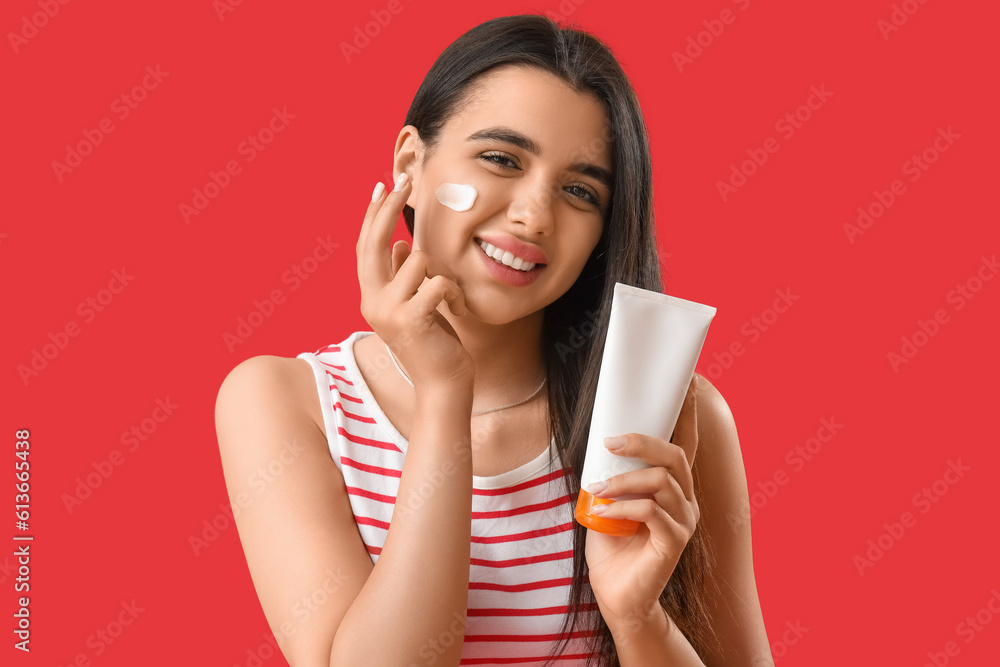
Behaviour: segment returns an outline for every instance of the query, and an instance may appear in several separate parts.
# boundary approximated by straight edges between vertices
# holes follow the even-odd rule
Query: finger
[[[409,255],[410,253],[410,246],[403,240],[398,240],[392,247],[392,274],[394,278],[400,267]]]
[[[697,374],[693,374],[675,427],[672,443],[680,447],[684,452],[689,466],[693,466],[694,459],[696,454],[698,441],[697,426]]]
[[[456,282],[456,276],[445,264],[436,258],[420,250],[412,250],[397,272],[387,290],[390,299],[394,302],[404,302],[413,299],[418,293],[424,293],[421,288],[425,278],[432,279],[441,275],[450,285],[449,290],[439,291],[437,300],[428,306],[430,296],[435,293],[429,293],[418,302],[429,310],[434,310],[445,295],[454,314],[464,314],[464,295]],[[459,306],[460,313],[454,309]],[[453,308],[451,302],[456,302]]]
[[[694,500],[693,487],[688,492],[666,467],[655,466],[615,475],[607,479],[607,487],[599,492],[592,492],[596,497],[607,498],[614,498],[630,494],[650,494],[658,504],[674,514],[671,508],[677,508],[682,502],[690,502]]]
[[[447,302],[453,313],[460,316],[465,314],[464,295],[456,283],[443,275],[439,274],[431,278],[421,286],[417,293],[411,300],[420,313],[430,313],[435,310],[443,298]]]
[[[639,522],[646,525],[651,535],[664,542],[672,542],[678,544],[686,544],[692,531],[686,526],[693,523],[693,517],[687,517],[691,510],[685,510],[685,516],[680,520],[672,516],[654,500],[650,498],[645,499],[617,500],[611,503],[595,506],[604,508],[599,515],[602,519],[625,519]]]
[[[362,236],[366,234],[371,225],[371,222],[380,208],[386,195],[386,187],[381,181],[377,181],[372,193],[372,197],[366,210],[366,212],[359,235]]]
[[[356,260],[358,278],[364,290],[363,277],[365,274],[365,264],[366,254],[364,250],[367,246],[367,241],[372,223],[381,207],[383,201],[386,195],[386,190],[384,184],[378,181],[372,193],[372,197],[365,214],[359,233],[356,249],[357,261]]]
[[[359,279],[362,285],[379,290],[392,280],[392,261],[389,243],[410,190],[410,180],[404,177],[405,171],[396,182],[399,186],[382,199],[372,203],[373,209],[368,212],[372,217],[363,224],[358,246]]]
[[[367,208],[359,233],[357,248],[359,253],[367,241],[372,223],[380,209],[386,196],[386,188],[380,181],[377,182],[372,194],[372,198]]]
[[[681,447],[658,438],[636,433],[628,433],[623,436],[626,440],[626,444],[619,449],[613,450],[614,455],[638,458],[654,468],[659,467],[667,470],[683,491],[685,497],[690,501],[694,496],[693,473],[687,459],[687,455]],[[630,473],[623,473],[609,478],[609,483],[614,480]],[[626,491],[619,491],[618,495],[623,495]]]

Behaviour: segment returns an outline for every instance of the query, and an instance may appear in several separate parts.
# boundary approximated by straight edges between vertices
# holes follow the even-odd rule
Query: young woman
[[[728,519],[745,516],[748,494],[733,417],[720,393],[696,373],[671,442],[630,432],[616,454],[643,458],[651,467],[614,476],[599,497],[646,494],[647,498],[611,503],[603,516],[642,522],[634,537],[616,537],[588,530],[572,520],[615,281],[662,292],[652,208],[651,160],[644,122],[634,91],[612,54],[598,39],[536,15],[495,18],[467,32],[442,53],[420,86],[394,146],[392,192],[377,184],[359,231],[357,249],[362,315],[373,330],[352,333],[340,342],[291,359],[263,355],[243,362],[223,381],[216,409],[218,435],[229,495],[242,509],[236,523],[263,611],[289,663],[296,667],[450,665],[772,665],[754,580],[749,524]],[[388,245],[401,211],[413,241]]]

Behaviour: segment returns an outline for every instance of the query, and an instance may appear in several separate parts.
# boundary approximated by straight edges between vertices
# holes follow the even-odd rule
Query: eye
[[[519,169],[516,163],[508,155],[498,152],[482,153],[477,157],[485,162],[505,170],[512,170]],[[566,187],[567,191],[571,191],[572,196],[589,203],[599,210],[601,206],[601,199],[593,190],[578,184]]]
[[[567,188],[567,190],[574,190],[582,192],[584,196],[577,194],[572,195],[588,201],[597,208],[600,208],[600,198],[590,190],[580,185],[572,185]]]
[[[491,164],[504,169],[514,169],[518,168],[512,159],[503,153],[484,153],[479,156],[479,158]],[[505,161],[511,164],[505,164],[504,161]]]

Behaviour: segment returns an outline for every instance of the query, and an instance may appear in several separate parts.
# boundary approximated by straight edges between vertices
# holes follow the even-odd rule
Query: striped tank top
[[[560,634],[568,609],[573,553],[573,503],[565,489],[562,469],[554,469],[549,462],[550,453],[559,461],[553,438],[548,452],[517,468],[493,477],[473,476],[471,551],[466,627],[461,665],[522,665],[541,667],[564,634]],[[360,534],[374,564],[378,561],[390,525],[408,443],[380,409],[359,370],[353,348],[355,342],[374,332],[358,331],[340,343],[299,355],[314,371],[331,456],[343,476]],[[584,667],[587,657],[586,644],[599,611],[595,604],[581,612],[577,628],[553,663],[553,667]],[[421,658],[440,657],[439,648],[429,645],[421,649]]]

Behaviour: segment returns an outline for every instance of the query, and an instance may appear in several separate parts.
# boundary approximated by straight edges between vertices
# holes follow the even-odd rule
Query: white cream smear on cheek
[[[437,198],[440,203],[456,211],[461,212],[469,210],[473,205],[478,193],[475,187],[471,185],[450,183],[443,183],[437,188],[436,193]]]

